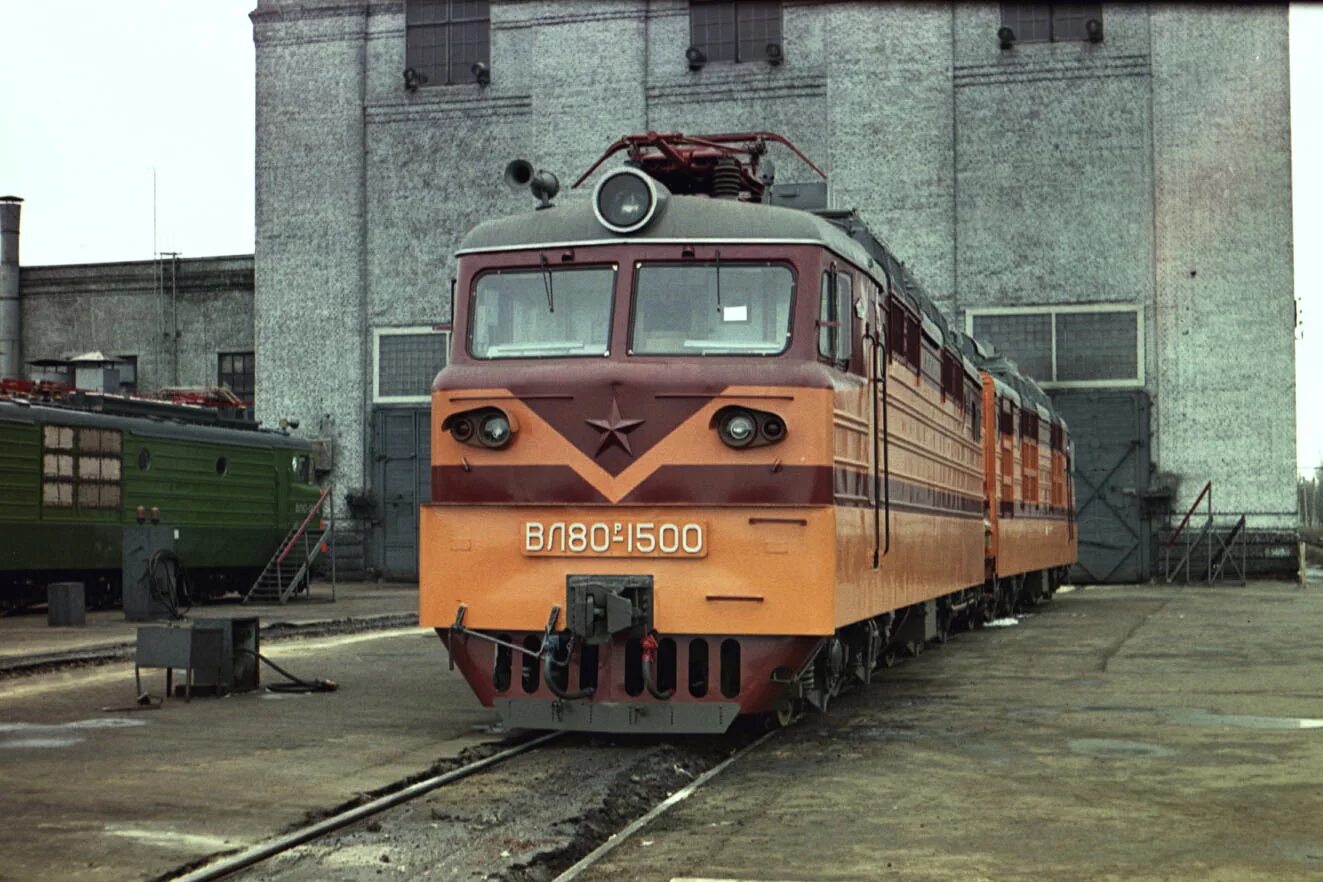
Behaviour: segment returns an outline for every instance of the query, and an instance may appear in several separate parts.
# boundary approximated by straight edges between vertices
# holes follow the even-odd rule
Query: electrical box
[[[257,617],[226,619],[201,619],[185,624],[142,627],[138,629],[135,657],[135,680],[141,693],[141,668],[163,668],[167,670],[166,690],[168,695],[173,687],[172,669],[182,669],[186,672],[185,696],[190,698],[195,691],[216,695],[256,690],[260,683],[259,657],[260,626]]]
[[[260,685],[260,667],[258,655],[260,648],[260,623],[257,617],[225,619],[194,619],[194,627],[221,630],[222,640],[218,682],[213,681],[211,670],[201,670],[195,673],[193,686],[214,687],[218,693],[255,691]]]
[[[152,621],[172,618],[171,606],[152,583],[150,565],[153,557],[158,551],[174,551],[174,534],[171,527],[158,525],[140,525],[123,527],[122,558],[122,602],[125,619],[129,621]]]

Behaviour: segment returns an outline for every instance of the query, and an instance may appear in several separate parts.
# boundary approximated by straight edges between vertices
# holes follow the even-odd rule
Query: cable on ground
[[[270,684],[265,687],[268,691],[282,693],[318,693],[333,692],[338,689],[338,685],[335,681],[323,678],[318,678],[311,680],[305,680],[290,673],[266,657],[252,650],[240,647],[239,651],[255,656],[264,663],[286,678],[290,682]]]

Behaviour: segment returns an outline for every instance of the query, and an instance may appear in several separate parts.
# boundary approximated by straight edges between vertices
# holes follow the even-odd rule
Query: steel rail
[[[680,802],[686,799],[707,782],[718,775],[736,761],[762,744],[781,730],[774,730],[768,732],[704,773],[680,790],[670,796],[647,813],[634,821],[608,839],[573,865],[554,878],[553,882],[570,882],[630,837]]]
[[[561,736],[563,732],[552,732],[470,764],[421,781],[395,792],[355,807],[298,830],[275,838],[180,876],[171,877],[171,882],[209,882],[226,876],[389,808],[406,802],[440,787],[512,758]]]

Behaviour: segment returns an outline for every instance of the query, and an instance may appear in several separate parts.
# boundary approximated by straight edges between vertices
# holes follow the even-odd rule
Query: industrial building
[[[1266,5],[758,2],[635,0],[531,2],[259,0],[252,16],[256,46],[256,234],[249,327],[241,327],[243,286],[213,285],[215,316],[185,295],[167,316],[157,280],[135,300],[78,286],[76,268],[23,270],[23,358],[89,348],[138,357],[139,382],[200,382],[219,375],[222,353],[253,353],[257,413],[268,424],[295,417],[303,434],[326,442],[323,466],[354,506],[368,566],[389,576],[416,573],[417,506],[429,497],[427,390],[448,349],[453,250],[466,230],[485,218],[533,208],[533,200],[501,185],[502,168],[518,156],[561,177],[563,204],[588,197],[568,186],[617,137],[635,131],[778,131],[827,172],[826,188],[789,153],[775,154],[778,187],[860,212],[960,325],[1008,353],[1052,395],[1075,431],[1084,576],[1099,580],[1139,580],[1157,573],[1161,530],[1212,482],[1216,510],[1264,530],[1296,523],[1294,337],[1287,7]],[[44,312],[63,295],[135,311],[145,349],[82,330],[65,346]],[[224,258],[197,273],[239,273],[243,258]]]
[[[21,267],[20,306],[21,347],[13,364],[0,371],[0,376],[28,375],[86,387],[88,382],[76,379],[73,356],[100,351],[114,367],[119,381],[110,391],[156,390],[165,387],[226,385],[240,398],[251,403],[254,391],[253,262],[251,255],[202,258],[180,258],[112,263]]]

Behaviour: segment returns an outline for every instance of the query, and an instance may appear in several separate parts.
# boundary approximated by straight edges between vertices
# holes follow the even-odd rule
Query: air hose
[[[240,647],[239,651],[255,656],[264,663],[286,678],[289,682],[272,684],[265,686],[268,691],[279,693],[290,693],[299,694],[333,692],[338,689],[338,685],[335,681],[323,678],[317,678],[311,681],[305,680],[290,673],[266,657],[252,650]]]
[[[650,633],[644,637],[641,645],[642,655],[641,659],[642,675],[648,692],[655,698],[659,700],[666,700],[672,697],[674,690],[670,689],[663,690],[659,688],[655,674],[655,663],[659,644],[655,633]]]

